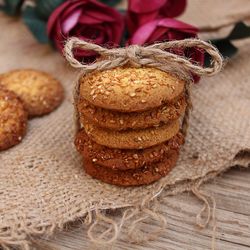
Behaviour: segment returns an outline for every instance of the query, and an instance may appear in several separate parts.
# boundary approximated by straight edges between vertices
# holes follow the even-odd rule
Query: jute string
[[[122,213],[121,219],[118,221],[115,219],[108,216],[105,211],[101,211],[97,209],[89,213],[86,219],[89,222],[85,224],[91,224],[87,232],[89,239],[97,246],[111,245],[118,239],[121,234],[126,236],[131,243],[144,243],[155,239],[165,231],[167,223],[166,218],[159,213],[159,205],[156,198],[164,188],[163,186],[159,186],[159,190],[156,190],[154,196],[145,197],[141,203],[137,206],[130,207],[124,210]],[[215,216],[216,208],[216,203],[214,197],[206,192],[199,189],[204,180],[200,179],[188,187],[176,189],[174,193],[170,191],[172,196],[182,192],[190,191],[203,203],[203,207],[196,216],[196,225],[202,229],[207,227],[212,218],[212,233],[211,250],[216,250],[216,228],[217,228]],[[156,225],[157,223],[157,229],[149,232],[144,232],[140,229],[140,225],[148,220],[153,220]],[[100,230],[100,226],[104,226],[105,228]]]
[[[215,249],[216,235],[216,230],[217,228],[215,215],[216,209],[216,202],[213,196],[205,192],[200,190],[200,186],[202,183],[202,181],[200,180],[196,182],[196,183],[191,189],[193,193],[198,199],[202,201],[204,205],[203,206],[199,213],[197,214],[196,219],[196,223],[201,229],[206,228],[209,223],[212,216],[213,227],[212,225],[212,236],[211,249],[213,250]],[[204,213],[205,212],[206,212],[205,217],[205,222],[202,223],[202,216]],[[212,204],[212,213],[211,211],[211,207],[208,199],[210,199]]]
[[[157,68],[175,75],[186,81],[185,90],[187,103],[187,107],[182,122],[182,132],[185,136],[187,133],[189,122],[190,111],[192,107],[190,88],[192,82],[191,73],[201,76],[205,75],[210,76],[214,75],[220,71],[223,64],[223,60],[217,49],[208,43],[198,39],[189,39],[159,43],[147,46],[134,45],[123,48],[114,48],[110,49],[75,38],[70,38],[65,45],[64,53],[66,58],[73,68],[81,69],[80,76],[96,71],[102,71],[125,65],[130,65],[134,67],[140,67],[144,66]],[[150,209],[151,205],[152,195],[149,199],[147,196],[139,206],[125,210],[119,223],[95,210],[95,218],[94,222],[90,227],[88,231],[89,238],[96,244],[111,244],[117,239],[124,223],[133,218],[133,221],[127,229],[127,233],[132,241],[141,242],[156,238],[164,229],[166,225],[166,219],[158,213],[154,209]],[[200,183],[198,183],[191,188],[194,195],[204,203],[204,206],[197,216],[197,225],[203,228],[207,226],[211,217],[211,209],[207,198],[211,198],[213,205],[213,217],[214,219],[215,203],[214,199],[199,190]],[[210,66],[206,67],[196,64],[189,59],[175,54],[168,50],[179,48],[184,49],[196,47],[202,50],[210,56]],[[74,57],[74,49],[79,49],[93,51],[100,56],[100,59],[91,64],[82,63]],[[139,223],[150,218],[156,220],[161,225],[157,231],[149,234],[142,234],[137,229]],[[79,118],[77,107],[79,96],[80,81],[78,80],[75,85],[74,95],[75,113],[77,131],[80,127]],[[96,228],[101,223],[109,225],[107,229],[100,234],[96,236]],[[201,222],[201,218],[204,212],[206,212],[206,219],[204,223]],[[155,198],[163,190],[162,186],[156,193]],[[93,214],[89,213],[88,220],[92,221]]]

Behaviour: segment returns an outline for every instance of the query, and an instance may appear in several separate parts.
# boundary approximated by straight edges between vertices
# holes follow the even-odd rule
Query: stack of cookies
[[[83,155],[84,167],[86,172],[93,177],[108,183],[123,186],[133,186],[147,184],[151,183],[167,175],[175,165],[178,157],[180,145],[185,141],[180,131],[180,118],[184,114],[186,106],[184,87],[185,82],[175,76],[154,68],[144,67],[136,68],[127,66],[104,71],[91,73],[80,78],[80,92],[77,105],[79,115],[82,128],[76,135],[75,144],[79,152]]]

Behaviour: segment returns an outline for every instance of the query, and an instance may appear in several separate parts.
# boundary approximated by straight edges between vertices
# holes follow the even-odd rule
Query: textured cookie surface
[[[172,170],[176,163],[178,156],[178,151],[174,150],[175,151],[170,151],[162,161],[151,165],[145,166],[141,168],[132,170],[120,171],[122,170],[114,170],[100,166],[88,160],[84,159],[84,168],[87,174],[95,178],[107,183],[122,186],[136,186],[140,185],[149,184],[160,179],[160,178],[165,176]]]
[[[138,111],[146,110],[161,106],[163,104],[174,100],[184,91],[184,82],[175,76],[154,68],[144,67],[139,68],[125,67],[119,67],[114,69],[98,72],[91,73],[85,76],[80,79],[80,95],[94,105],[97,106],[108,109],[117,110],[125,112]]]
[[[6,90],[0,87],[0,151],[11,147],[19,143],[22,139],[26,132],[27,124],[27,113],[24,109],[22,102],[13,92]]]
[[[63,89],[60,83],[54,78],[50,75],[46,73],[40,71],[28,69],[24,69],[20,70],[16,70],[3,74],[0,79],[0,84],[6,88],[12,91],[20,97],[23,102],[25,107],[28,112],[29,116],[38,116],[46,114],[52,111],[62,102],[63,98]]]
[[[178,119],[185,111],[186,105],[185,98],[181,96],[181,98],[170,104],[164,104],[160,107],[151,109],[151,110],[139,112],[131,112],[127,113],[100,108],[93,105],[86,100],[81,97],[78,104],[78,109],[80,116],[81,122],[84,122],[85,117],[90,121],[98,126],[111,129],[120,130],[124,130],[129,128],[134,129],[145,128],[160,124],[161,123],[167,123],[170,121]]]
[[[78,151],[82,154],[84,158],[98,165],[113,169],[125,170],[138,168],[158,162],[162,160],[170,150],[178,150],[181,144],[185,143],[183,137],[180,132],[175,136],[166,142],[150,148],[138,150],[128,149],[114,149],[103,146],[96,143],[88,137],[84,129],[77,133],[75,140],[75,144]]]
[[[138,149],[147,148],[164,142],[168,140],[178,133],[179,129],[179,121],[177,120],[171,122],[171,123],[160,126],[137,130],[113,131],[114,130],[104,129],[96,126],[92,123],[84,119],[84,126],[85,130],[89,137],[97,143],[111,148],[130,149]]]

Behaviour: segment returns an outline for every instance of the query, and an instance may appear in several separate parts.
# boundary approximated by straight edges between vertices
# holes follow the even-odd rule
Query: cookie
[[[94,163],[108,168],[120,170],[124,170],[140,168],[146,165],[150,165],[157,162],[161,161],[166,154],[171,150],[178,150],[180,146],[184,143],[184,139],[181,133],[179,133],[175,136],[166,142],[150,148],[138,150],[128,149],[114,149],[103,146],[96,143],[88,137],[84,129],[77,133],[75,140],[75,144],[78,151],[82,154],[84,158]]]
[[[40,71],[29,69],[24,69],[20,70],[15,70],[2,75],[0,79],[0,84],[9,90],[13,91],[17,95],[21,98],[28,113],[30,117],[36,116],[40,116],[49,113],[55,109],[62,102],[63,98],[63,89],[60,83],[54,78],[50,75],[46,73]]]
[[[186,102],[183,96],[175,102],[168,105],[164,104],[160,107],[145,111],[139,112],[131,112],[127,113],[100,108],[93,105],[85,99],[81,98],[78,103],[78,109],[80,116],[81,122],[84,122],[85,117],[86,118],[93,123],[98,126],[102,127],[116,130],[135,129],[151,127],[158,124],[163,123],[167,123],[170,121],[178,119],[184,112],[186,107]]]
[[[4,150],[9,148],[19,143],[25,135],[27,127],[27,113],[24,108],[21,100],[12,92],[0,87],[0,150]]]
[[[101,128],[86,120],[85,119],[83,124],[86,132],[90,138],[100,145],[106,146],[111,148],[130,149],[138,149],[147,148],[164,142],[168,140],[178,133],[179,129],[179,121],[177,120],[173,121],[168,124],[166,124],[156,127],[152,127],[144,129],[136,130],[115,131]]]
[[[114,170],[100,166],[88,160],[84,159],[84,163],[83,165],[86,172],[88,174],[92,177],[107,183],[116,185],[121,186],[137,186],[147,184],[154,182],[167,175],[174,167],[176,163],[178,156],[178,150],[170,150],[164,159],[160,162],[150,165],[145,166],[141,168],[133,170],[128,170],[124,171],[118,170]]]
[[[96,72],[88,74],[80,78],[80,95],[85,99],[94,105],[102,108],[121,111],[123,112],[142,111],[158,107],[166,103],[173,102],[184,90],[184,81],[175,76],[155,68],[145,67],[138,68],[128,67],[119,67],[114,69]]]

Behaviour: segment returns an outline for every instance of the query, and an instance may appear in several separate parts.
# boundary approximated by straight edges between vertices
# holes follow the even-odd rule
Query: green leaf
[[[120,0],[100,0],[101,2],[108,5],[112,7],[116,5],[122,1]]]
[[[245,24],[242,22],[238,22],[234,27],[230,33],[229,35],[224,38],[220,39],[211,40],[211,43],[216,46],[224,58],[230,58],[234,56],[238,51],[238,49],[231,41],[238,40],[250,37],[250,27]],[[205,64],[208,65],[209,61],[209,58],[206,54],[205,60]]]
[[[231,40],[225,39],[220,39],[222,40],[213,41],[213,45],[215,45],[218,49],[224,58],[230,58],[234,56],[238,51],[238,48],[233,45],[230,41]]]
[[[22,17],[24,22],[28,27],[36,39],[41,43],[48,43],[49,41],[46,30],[46,21],[40,19],[36,11],[35,7],[27,6],[22,13]]]
[[[4,6],[0,6],[0,10],[4,11],[6,14],[10,15],[14,15],[18,14],[18,13],[20,10],[21,6],[23,2],[23,0],[4,0],[3,5]]]
[[[226,39],[222,39],[220,40],[212,41],[213,45],[215,45],[220,52],[223,57],[226,58],[230,58],[234,56],[238,51],[238,48],[233,45],[230,41],[231,40]],[[207,68],[210,64],[210,59],[211,59],[209,55],[207,54],[205,54],[205,66],[207,66]]]
[[[242,22],[238,22],[240,23],[237,23],[227,38],[227,39],[231,40],[235,40],[242,39],[250,37],[250,26],[248,26]]]
[[[37,0],[36,5],[36,10],[39,16],[40,17],[45,20],[48,20],[49,17],[54,10],[60,5],[64,2],[66,1],[64,0]]]
[[[126,10],[124,9],[117,9],[120,14],[125,16],[126,12]]]

